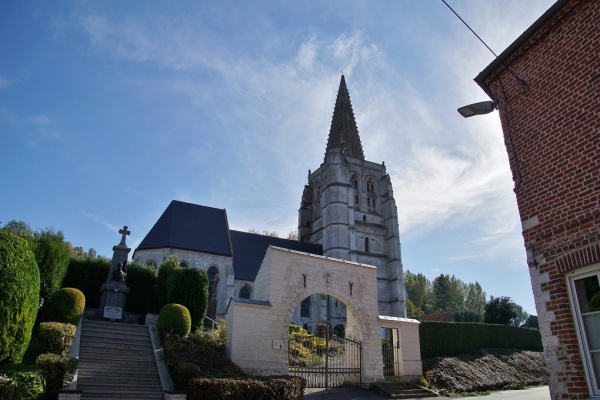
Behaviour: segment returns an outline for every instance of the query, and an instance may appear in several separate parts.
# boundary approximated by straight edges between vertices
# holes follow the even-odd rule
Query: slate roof
[[[164,248],[172,248],[228,256],[233,255],[229,235],[228,221],[225,210],[173,200],[140,244],[135,251]]]
[[[313,254],[320,255],[324,254],[320,244],[316,244],[267,236],[258,234],[231,230],[230,235],[234,251],[233,265],[236,279],[248,280],[254,281],[267,250],[270,245]]]
[[[326,151],[336,148],[341,148],[343,142],[344,153],[354,158],[365,160],[364,155],[350,99],[349,92],[347,88],[344,75],[342,74],[335,105]]]
[[[322,245],[273,237],[252,233],[229,230],[226,210],[173,200],[137,248],[136,251],[169,248],[199,252],[233,257],[233,266],[236,279],[254,281],[267,250],[270,245],[318,255],[323,255]]]

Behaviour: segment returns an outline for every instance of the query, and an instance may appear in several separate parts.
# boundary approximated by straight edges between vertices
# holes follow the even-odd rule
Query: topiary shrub
[[[208,302],[208,277],[206,271],[196,268],[179,268],[172,272],[172,276],[169,280],[168,293],[168,299],[170,303],[176,303],[185,306],[190,312],[192,326],[196,328],[201,325],[206,314]]]
[[[83,314],[85,306],[85,296],[80,290],[73,288],[63,288],[53,292],[44,308],[44,320],[71,324],[73,325],[77,325]]]
[[[40,285],[40,276],[34,255],[27,242],[7,230],[2,229],[0,233],[0,363],[5,361],[17,363],[21,361],[31,339],[31,334],[38,310]]]
[[[158,328],[161,333],[173,333],[185,336],[189,334],[191,329],[191,317],[189,311],[185,306],[179,304],[171,303],[164,306],[159,313],[158,322]]]
[[[76,371],[77,365],[77,360],[64,355],[59,355],[50,353],[46,353],[39,356],[36,360],[36,365],[42,378],[44,389],[45,390],[44,399],[51,400],[58,399],[58,392],[63,386],[67,374],[72,374]]]
[[[158,303],[158,307],[161,308],[165,305],[171,302],[169,299],[169,287],[171,278],[175,271],[179,269],[179,258],[175,255],[171,255],[163,260],[159,268],[157,276],[156,295]]]
[[[76,326],[68,323],[52,322],[44,322],[39,325],[38,336],[42,345],[42,351],[45,353],[64,354],[68,352],[72,345],[76,332]]]

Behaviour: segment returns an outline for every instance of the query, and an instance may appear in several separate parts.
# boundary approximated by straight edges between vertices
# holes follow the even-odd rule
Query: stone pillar
[[[107,278],[106,282],[100,287],[101,293],[102,291],[100,305],[98,312],[99,317],[106,318],[110,320],[121,320],[124,309],[126,294],[130,291],[126,283],[126,270],[128,255],[131,249],[126,246],[126,236],[130,234],[126,226],[118,232],[123,235],[120,243],[113,247],[113,256]]]

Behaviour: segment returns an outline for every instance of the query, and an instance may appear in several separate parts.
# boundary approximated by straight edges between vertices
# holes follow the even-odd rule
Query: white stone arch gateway
[[[377,269],[373,266],[367,265],[299,252],[271,246],[267,251],[255,280],[254,287],[254,298],[250,300],[233,297],[228,306],[226,318],[227,324],[227,338],[226,351],[228,356],[246,372],[257,375],[280,375],[289,373],[288,360],[289,321],[294,310],[304,298],[315,293],[329,294],[343,301],[346,305],[348,312],[347,335],[355,337],[362,342],[362,356],[361,383],[366,384],[383,379],[383,362],[380,333],[381,321],[378,315],[377,286]],[[418,324],[415,320],[417,339],[418,347]],[[401,356],[398,363],[402,363]]]

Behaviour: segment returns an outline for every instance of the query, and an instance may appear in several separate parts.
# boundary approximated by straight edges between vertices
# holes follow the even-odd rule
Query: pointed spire
[[[355,119],[353,112],[349,94],[346,84],[344,74],[341,78],[333,114],[327,146],[326,152],[332,149],[341,148],[345,154],[351,157],[364,160],[364,155]]]

